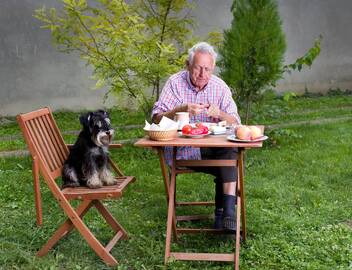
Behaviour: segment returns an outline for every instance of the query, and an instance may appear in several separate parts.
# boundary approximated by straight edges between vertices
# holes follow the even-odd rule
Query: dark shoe
[[[214,229],[219,229],[219,230],[223,228],[223,210],[221,209],[216,209],[214,212]]]
[[[224,207],[223,212],[223,229],[228,232],[230,233],[234,233],[236,230],[236,225],[235,210],[236,200],[236,196],[225,194],[223,196],[223,203]]]
[[[227,216],[225,217],[224,217],[222,221],[223,225],[223,229],[228,232],[231,233],[235,233],[236,231],[236,218],[234,217]]]

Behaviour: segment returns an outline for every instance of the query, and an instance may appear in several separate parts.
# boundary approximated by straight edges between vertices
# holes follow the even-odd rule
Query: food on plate
[[[225,120],[223,121],[218,122],[218,126],[222,127],[226,127],[227,123],[227,121]]]
[[[241,140],[251,140],[251,129],[247,126],[243,125],[236,127],[236,137],[240,139]]]
[[[207,126],[206,126],[201,123],[196,123],[194,128],[190,125],[185,125],[182,129],[182,134],[185,135],[199,135],[208,134],[209,130]]]
[[[261,129],[256,126],[251,126],[241,125],[236,128],[236,137],[240,139],[241,140],[254,140],[259,138],[263,136]]]
[[[203,132],[203,128],[194,128],[190,131],[190,135],[200,135],[205,134]]]
[[[256,126],[249,126],[249,127],[251,131],[251,139],[254,140],[263,136],[261,129]]]
[[[192,130],[192,126],[190,125],[186,125],[184,126],[183,126],[182,130],[182,134],[190,134],[191,130]]]
[[[212,127],[211,125],[209,129],[212,133],[217,134],[221,134],[226,133],[226,128],[227,127],[223,126],[212,125]]]

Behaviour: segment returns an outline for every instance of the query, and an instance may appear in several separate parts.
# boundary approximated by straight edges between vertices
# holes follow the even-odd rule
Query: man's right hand
[[[187,104],[187,110],[190,114],[191,115],[197,115],[204,111],[204,109],[208,108],[210,106],[207,104],[198,104],[191,103]]]

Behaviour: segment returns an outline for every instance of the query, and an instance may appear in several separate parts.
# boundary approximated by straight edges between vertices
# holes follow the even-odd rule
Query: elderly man
[[[190,123],[201,122],[217,122],[226,120],[228,124],[240,124],[240,118],[237,112],[237,108],[229,88],[222,80],[213,74],[217,55],[212,46],[205,42],[200,42],[195,45],[189,50],[189,54],[186,63],[187,69],[179,72],[171,76],[166,83],[163,89],[159,99],[154,105],[152,112],[152,118],[154,123],[159,123],[163,116],[173,119],[177,112],[190,112]],[[215,219],[214,228],[218,229],[222,228],[231,232],[235,231],[235,213],[237,170],[233,167],[198,167],[194,169],[200,172],[204,172],[215,176]],[[206,148],[178,147],[176,159],[236,159],[236,149],[230,148]],[[166,161],[171,165],[172,155],[171,157],[172,148],[165,148]]]

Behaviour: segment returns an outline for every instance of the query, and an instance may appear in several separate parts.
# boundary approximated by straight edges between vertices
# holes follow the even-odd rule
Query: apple
[[[248,127],[244,125],[243,125],[236,127],[236,137],[240,139],[241,140],[250,140],[251,138],[251,129]]]
[[[261,129],[256,126],[249,126],[249,128],[251,131],[251,139],[254,140],[262,136],[263,135]]]

